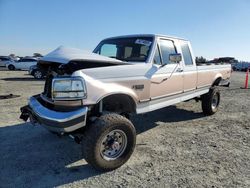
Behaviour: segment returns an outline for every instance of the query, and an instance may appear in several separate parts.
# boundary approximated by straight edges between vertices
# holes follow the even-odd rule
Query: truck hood
[[[82,69],[74,72],[72,75],[75,76],[86,75],[92,77],[92,78],[101,80],[102,79],[110,79],[112,80],[116,78],[122,78],[126,79],[129,77],[136,77],[140,76],[147,77],[147,76],[150,72],[151,71],[155,71],[152,69],[152,65],[148,63],[136,63],[132,64],[127,64],[115,66],[99,67],[86,69]]]
[[[53,62],[64,64],[66,64],[70,62],[71,61],[77,61],[79,60],[84,61],[82,60],[89,61],[108,62],[118,63],[122,63],[122,61],[104,56],[90,52],[83,50],[61,46],[49,53],[40,59],[40,61]]]
[[[44,67],[48,66],[53,67],[54,65],[54,71],[60,74],[68,74],[77,75],[76,72],[80,72],[91,77],[95,79],[123,78],[130,77],[138,76],[142,76],[146,74],[150,67],[150,64],[145,63],[141,62],[137,63],[136,62],[130,63],[111,58],[97,54],[73,48],[68,48],[61,46],[55,50],[45,56],[39,60],[39,65]]]

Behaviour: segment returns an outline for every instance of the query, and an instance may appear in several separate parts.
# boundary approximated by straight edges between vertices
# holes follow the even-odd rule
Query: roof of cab
[[[188,40],[183,38],[172,36],[165,35],[161,34],[134,34],[130,35],[123,35],[119,36],[111,37],[104,39],[105,40],[111,39],[122,38],[137,37],[153,37],[155,38],[160,37],[174,39],[183,40],[188,41]]]

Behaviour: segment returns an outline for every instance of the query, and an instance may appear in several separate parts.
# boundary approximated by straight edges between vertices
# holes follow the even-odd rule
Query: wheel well
[[[220,76],[219,78],[218,78],[213,82],[212,86],[218,86],[220,82],[222,79]]]
[[[131,96],[124,94],[115,94],[107,96],[100,101],[94,108],[95,113],[102,111],[106,111],[119,113],[122,114],[135,113],[136,111],[136,104],[134,100]],[[101,105],[101,110],[100,108]]]
[[[33,75],[36,69],[34,69],[31,71],[31,75]]]
[[[39,71],[42,72],[42,71],[38,69],[34,69],[32,72],[34,75],[35,71]]]

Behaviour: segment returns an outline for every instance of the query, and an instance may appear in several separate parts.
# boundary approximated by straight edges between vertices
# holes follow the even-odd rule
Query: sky
[[[227,56],[234,57],[240,60],[250,61],[250,0],[142,0],[107,0],[103,1],[91,0],[0,0],[0,55],[8,55],[12,53],[21,56],[31,55],[36,52],[42,53],[44,55],[61,45],[83,49],[92,51],[101,40],[108,37],[132,34],[161,34],[181,37],[190,40],[192,45],[195,56],[202,56],[208,59]]]

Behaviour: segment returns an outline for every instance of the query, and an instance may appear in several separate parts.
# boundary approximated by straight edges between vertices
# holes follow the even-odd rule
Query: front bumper
[[[28,105],[21,108],[21,114],[20,118],[26,121],[30,118],[30,122],[35,125],[39,124],[43,126],[51,131],[59,133],[73,132],[74,131],[85,126],[86,125],[86,121],[88,109],[88,107],[83,107],[74,111],[64,112],[55,111],[47,108],[40,103],[35,96],[34,96],[29,99],[29,103]]]

